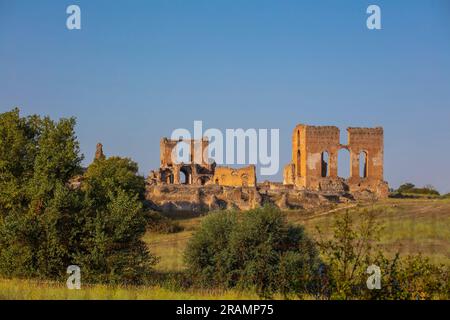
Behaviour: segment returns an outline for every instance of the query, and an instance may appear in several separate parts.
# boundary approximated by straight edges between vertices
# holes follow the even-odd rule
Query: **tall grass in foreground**
[[[210,290],[180,291],[174,291],[157,286],[114,286],[102,285],[82,286],[82,290],[68,290],[65,284],[54,282],[29,280],[9,279],[0,279],[0,299],[3,300],[198,300],[202,299],[211,300],[236,300],[259,299],[255,293],[247,292]]]

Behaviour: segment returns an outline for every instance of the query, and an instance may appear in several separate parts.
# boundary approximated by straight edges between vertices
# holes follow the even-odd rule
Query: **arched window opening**
[[[180,183],[183,184],[192,184],[191,177],[191,171],[188,169],[190,168],[182,167],[180,170]]]
[[[359,153],[359,174],[361,178],[367,178],[368,176],[368,161],[367,152],[363,151]]]
[[[180,172],[180,183],[183,184],[187,184],[187,176],[185,172],[181,171]]]
[[[327,151],[323,151],[321,155],[321,176],[324,177],[328,177],[329,175],[329,155]]]
[[[296,175],[299,176],[301,175],[301,157],[300,150],[297,151],[296,168]]]
[[[161,180],[166,183],[169,184],[173,184],[174,182],[174,178],[173,174],[170,170],[166,170],[162,172],[161,176]]]
[[[345,149],[340,149],[338,152],[338,176],[342,178],[346,179],[350,177],[351,167],[350,154],[349,150]]]
[[[207,177],[200,177],[197,179],[197,183],[201,185],[205,185],[209,180],[209,178]]]

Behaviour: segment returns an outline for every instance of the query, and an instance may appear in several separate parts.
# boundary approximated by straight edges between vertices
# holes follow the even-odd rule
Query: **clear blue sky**
[[[159,165],[159,137],[170,135],[174,128],[191,128],[194,120],[203,120],[206,128],[279,128],[281,137],[281,165],[289,162],[291,131],[297,123],[337,125],[345,135],[346,126],[383,126],[385,130],[385,178],[394,187],[407,180],[419,185],[432,184],[443,192],[450,192],[450,1],[328,1],[238,0],[60,1],[0,0],[0,113],[19,105],[24,115],[35,113],[54,117],[77,116],[77,134],[87,163],[92,159],[96,142],[102,141],[107,155],[129,156],[139,163],[141,173],[145,174]],[[366,9],[369,4],[378,4],[382,11],[382,31],[369,31],[366,27]],[[66,6],[78,4],[82,11],[82,31],[66,30]],[[281,179],[281,173],[271,180]]]

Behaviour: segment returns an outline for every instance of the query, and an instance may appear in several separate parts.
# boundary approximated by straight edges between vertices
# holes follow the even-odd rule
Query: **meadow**
[[[397,251],[403,256],[410,254],[420,254],[429,258],[432,263],[450,265],[450,199],[388,199],[374,203],[340,204],[331,209],[308,211],[296,211],[292,210],[286,212],[288,220],[294,224],[303,225],[308,233],[315,239],[319,236],[317,228],[321,229],[323,237],[332,237],[330,231],[335,217],[349,210],[355,220],[359,219],[364,209],[380,209],[376,220],[381,229],[380,239],[376,243],[388,255],[394,255]],[[0,279],[0,299],[136,299],[165,299],[169,300],[186,299],[222,299],[226,300],[245,299],[259,299],[254,292],[247,292],[212,290],[182,290],[163,283],[150,286],[113,286],[101,285],[83,286],[82,290],[68,290],[63,283],[43,281],[12,279]],[[178,214],[170,216],[183,228],[180,232],[166,234],[147,231],[144,240],[152,253],[161,258],[155,268],[156,273],[163,276],[182,272],[185,268],[183,261],[183,253],[190,238],[200,224],[204,216]]]
[[[375,219],[381,228],[380,238],[378,242],[383,251],[392,256],[399,251],[401,255],[420,254],[429,258],[432,263],[450,265],[450,199],[387,199],[374,203],[341,204],[332,209],[309,211],[286,211],[288,220],[294,224],[303,225],[308,233],[314,238],[318,237],[317,227],[321,229],[324,237],[330,237],[334,218],[348,210],[357,221],[364,209],[379,209],[380,212]],[[190,237],[200,224],[203,218],[202,216],[191,216],[185,217],[180,214],[172,217],[185,229],[179,233],[165,234],[146,233],[144,239],[153,253],[160,257],[160,262],[156,265],[156,269],[163,272],[184,270],[183,253]]]

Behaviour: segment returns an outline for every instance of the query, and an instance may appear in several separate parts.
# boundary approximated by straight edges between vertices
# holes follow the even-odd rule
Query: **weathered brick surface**
[[[340,144],[340,132],[338,128],[333,126],[312,126],[300,124],[294,129],[292,139],[292,161],[284,168],[284,184],[292,184],[298,188],[329,192],[339,192],[343,190],[351,192],[369,191],[374,193],[379,197],[386,197],[388,193],[388,186],[383,177],[384,146],[383,137],[383,129],[379,127],[375,128],[348,128],[348,145]],[[338,177],[338,153],[340,149],[347,149],[350,153],[350,177],[345,179]],[[360,176],[360,159],[365,160],[363,176]]]

